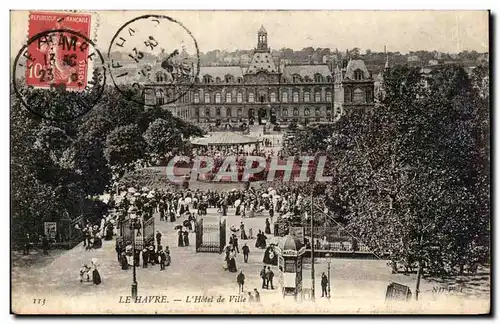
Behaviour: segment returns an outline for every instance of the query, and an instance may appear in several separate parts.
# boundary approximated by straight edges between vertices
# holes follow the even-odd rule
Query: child
[[[80,269],[79,273],[80,275],[80,282],[83,282],[84,277],[86,276],[86,281],[89,282],[90,278],[89,274],[90,270],[90,266],[89,268],[85,263]]]

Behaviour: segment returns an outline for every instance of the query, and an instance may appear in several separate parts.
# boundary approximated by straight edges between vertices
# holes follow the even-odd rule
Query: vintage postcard
[[[11,312],[18,314],[489,314],[491,305],[489,20],[487,11],[90,11],[33,10],[11,12],[10,140],[11,202]]]

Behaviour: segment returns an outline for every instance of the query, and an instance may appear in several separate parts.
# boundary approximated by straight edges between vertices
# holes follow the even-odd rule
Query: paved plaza
[[[82,242],[70,251],[50,251],[49,256],[39,256],[35,250],[30,256],[22,256],[15,252],[12,273],[13,303],[33,303],[33,299],[50,295],[53,300],[58,299],[56,304],[47,301],[47,310],[58,310],[57,305],[70,300],[75,310],[80,305],[107,299],[118,303],[121,297],[130,295],[132,276],[132,269],[122,271],[117,259],[115,251],[115,241],[105,241],[102,248],[85,252]],[[195,248],[195,233],[189,233],[190,247],[177,247],[177,234],[174,228],[184,219],[179,219],[175,223],[160,221],[157,213],[154,228],[162,233],[162,244],[170,247],[172,263],[165,271],[160,271],[159,266],[137,267],[138,295],[157,296],[168,296],[171,303],[183,301],[189,296],[225,296],[238,295],[238,287],[236,281],[236,274],[223,270],[223,254],[213,253],[196,253]],[[361,306],[366,302],[376,301],[383,302],[387,285],[391,282],[396,282],[414,287],[415,275],[392,274],[386,260],[331,259],[331,299],[321,298],[321,272],[327,273],[327,263],[325,259],[317,259],[315,264],[316,304],[332,307],[340,305],[346,301],[357,301]],[[261,303],[282,301],[279,286],[279,276],[277,266],[272,267],[276,275],[274,290],[261,289],[261,280],[258,273],[262,267],[264,250],[255,248],[255,240],[239,240],[240,248],[245,242],[250,248],[249,262],[245,264],[241,252],[237,257],[238,271],[242,269],[246,277],[245,290],[258,289],[261,295]],[[237,229],[242,219],[246,229],[253,228],[254,237],[258,229],[264,230],[266,215],[252,218],[242,218],[234,215],[234,208],[230,208],[226,218],[227,234],[231,233],[229,229],[233,224]],[[92,258],[97,258],[103,283],[97,286],[85,282],[79,283],[79,268],[85,263],[89,264]],[[421,287],[421,300],[434,301],[437,297],[432,291],[437,284],[423,279]],[[303,275],[305,288],[310,285],[310,271],[306,270]],[[210,207],[207,215],[218,215],[217,210]],[[268,243],[277,242],[278,238],[268,235]],[[33,258],[39,259],[36,263],[25,266]],[[310,301],[304,301],[301,305],[310,308]],[[489,287],[485,286],[483,293],[487,295]],[[158,312],[167,311],[165,304]]]

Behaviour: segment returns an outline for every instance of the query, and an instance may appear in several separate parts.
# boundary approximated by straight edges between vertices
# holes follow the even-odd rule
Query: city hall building
[[[257,34],[257,46],[254,51],[249,67],[233,66],[202,66],[192,88],[175,103],[165,104],[175,91],[174,86],[170,83],[161,62],[157,62],[152,69],[152,82],[146,85],[145,99],[147,104],[164,106],[177,116],[195,123],[204,123],[226,125],[236,125],[242,123],[289,123],[293,121],[304,124],[311,122],[329,122],[337,120],[342,114],[354,111],[365,112],[372,109],[374,105],[374,81],[362,60],[348,60],[341,69],[337,66],[334,70],[330,64],[282,64],[273,60],[268,43],[266,30],[262,26]]]

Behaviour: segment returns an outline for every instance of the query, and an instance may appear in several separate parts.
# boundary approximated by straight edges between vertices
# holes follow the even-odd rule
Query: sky
[[[250,50],[256,46],[258,30],[262,24],[268,32],[268,44],[272,49],[291,48],[298,51],[305,47],[337,48],[341,51],[358,47],[363,51],[367,49],[380,52],[387,46],[388,51],[406,53],[410,51],[425,50],[455,53],[465,50],[488,51],[488,13],[484,11],[152,11],[156,14],[167,15],[179,21],[190,30],[197,41],[201,53],[216,49],[232,51],[238,49]],[[97,46],[103,53],[107,53],[109,43],[118,29],[128,21],[138,16],[152,12],[138,11],[100,11],[92,18],[97,34]],[[28,11],[11,11],[11,56],[15,56],[28,37]]]

